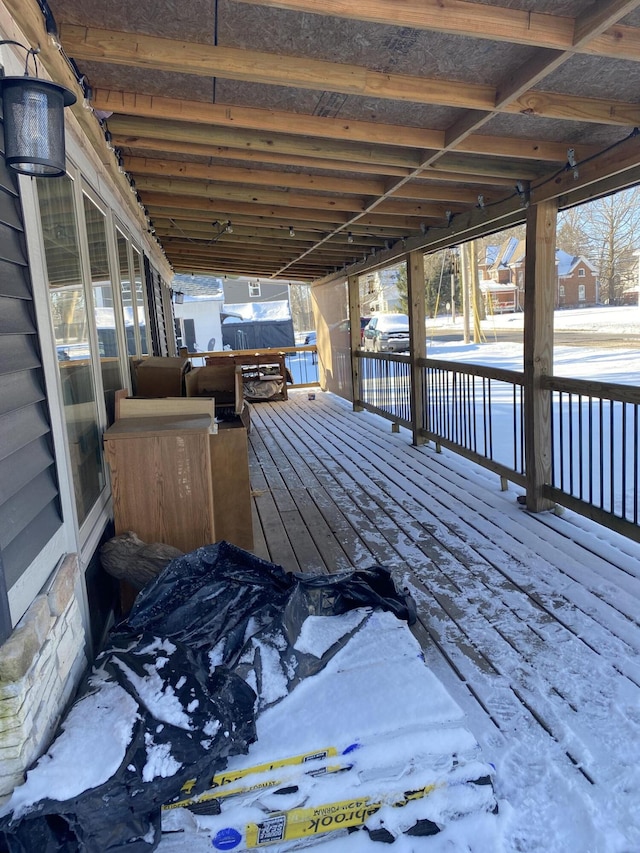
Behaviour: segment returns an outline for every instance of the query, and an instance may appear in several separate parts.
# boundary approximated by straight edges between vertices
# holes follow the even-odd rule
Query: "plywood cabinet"
[[[129,418],[118,421],[104,433],[105,455],[110,466],[116,535],[132,529],[144,542],[165,542],[187,552],[216,540],[211,470],[210,435],[211,418],[207,414],[188,417],[181,416]]]
[[[244,426],[213,425],[210,414],[120,418],[104,434],[105,454],[110,467],[116,535],[132,529],[144,542],[165,542],[187,552],[223,539],[249,550],[253,547],[247,437]]]

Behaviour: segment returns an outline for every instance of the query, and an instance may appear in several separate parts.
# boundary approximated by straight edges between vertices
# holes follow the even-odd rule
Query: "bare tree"
[[[557,248],[563,250],[573,257],[582,256],[588,257],[590,250],[590,243],[584,227],[585,211],[585,206],[578,206],[559,212],[558,217],[556,242]]]
[[[573,251],[572,254],[585,254],[596,267],[600,285],[600,294],[601,300],[610,304],[619,304],[632,265],[634,261],[633,251],[636,247],[640,230],[640,188],[636,187],[591,202],[575,209],[574,230],[575,236],[581,227],[586,243],[576,242],[576,247],[584,247],[584,251],[578,252]]]

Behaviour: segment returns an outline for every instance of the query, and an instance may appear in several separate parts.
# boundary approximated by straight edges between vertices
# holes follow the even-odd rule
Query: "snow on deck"
[[[466,713],[468,726],[480,743],[486,759],[495,763],[503,851],[597,851],[619,853],[640,849],[640,607],[640,546],[569,512],[531,515],[516,502],[517,489],[501,492],[499,477],[449,452],[436,453],[434,446],[411,447],[409,433],[391,434],[390,424],[368,413],[353,413],[349,403],[324,392],[308,401],[306,392],[292,391],[288,402],[253,405],[250,458],[257,554],[294,571],[318,572],[382,564],[393,568],[415,596],[420,613],[416,632],[430,666]]]

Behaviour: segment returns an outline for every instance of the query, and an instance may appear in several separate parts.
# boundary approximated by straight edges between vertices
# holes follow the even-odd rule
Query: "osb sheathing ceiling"
[[[401,248],[427,245],[429,233],[441,235],[483,214],[488,224],[514,221],[559,179],[565,203],[571,200],[572,186],[619,172],[617,183],[638,181],[640,142],[631,134],[640,122],[640,0],[506,0],[486,3],[473,0],[190,0],[49,0],[63,49],[90,87],[91,105],[104,124],[175,272],[238,273],[315,280],[338,270],[356,271],[375,251],[377,258],[392,258]]]

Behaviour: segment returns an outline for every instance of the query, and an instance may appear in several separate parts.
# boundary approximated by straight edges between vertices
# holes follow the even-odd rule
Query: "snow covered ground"
[[[640,306],[620,306],[555,311],[553,328],[557,331],[570,331],[597,334],[605,332],[610,336],[619,336],[620,345],[616,348],[560,346],[554,346],[554,371],[556,375],[636,385],[640,382],[640,353],[637,347],[624,347],[625,335],[640,335]],[[524,313],[494,315],[480,322],[486,343],[441,342],[436,339],[428,340],[428,356],[454,361],[475,362],[513,370],[523,370],[523,348],[521,343],[496,342],[492,337],[493,332],[502,330],[517,331],[524,329]],[[451,329],[452,333],[463,334],[462,317],[453,322],[449,318],[439,317],[427,322],[427,335],[432,330]]]

